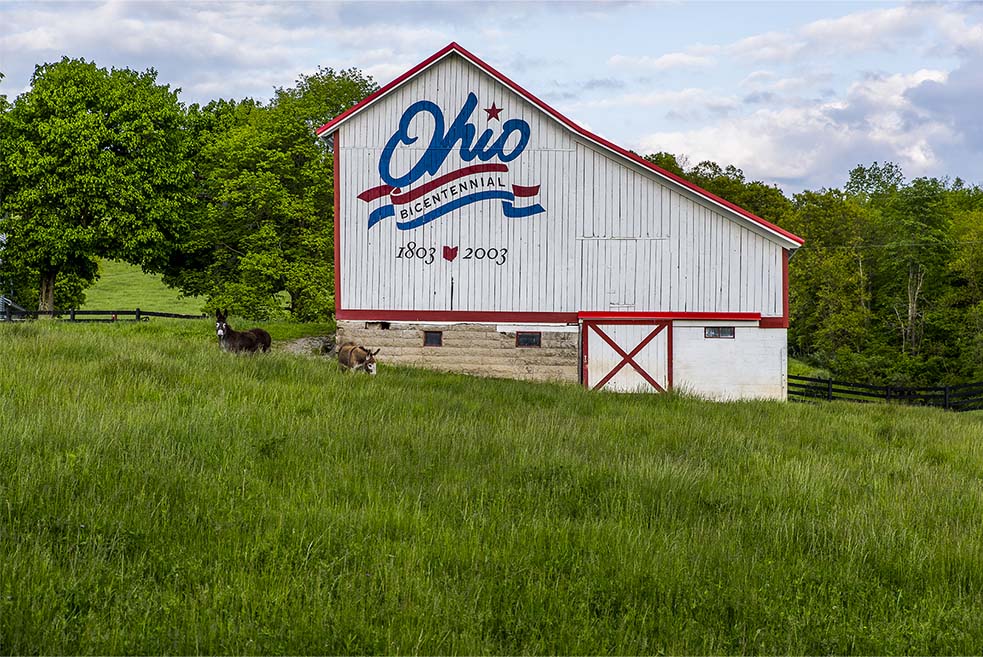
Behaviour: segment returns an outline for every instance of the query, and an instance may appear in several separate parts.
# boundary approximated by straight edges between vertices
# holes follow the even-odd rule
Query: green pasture
[[[575,386],[478,379],[381,365],[379,376],[342,375],[332,361],[279,352],[242,357],[218,351],[209,321],[158,321],[92,325],[38,321],[0,327],[0,654],[396,654],[980,654],[983,645],[983,418],[884,405],[745,403],[715,404],[673,395],[647,396],[589,393]]]
[[[183,297],[178,290],[167,287],[161,280],[159,275],[144,273],[139,267],[115,260],[101,260],[99,264],[100,277],[86,292],[85,309],[98,310],[132,310],[136,308],[148,311],[195,315],[203,311],[204,299],[196,297]]]

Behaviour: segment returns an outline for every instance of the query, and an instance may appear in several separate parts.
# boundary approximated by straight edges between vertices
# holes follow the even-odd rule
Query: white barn
[[[335,159],[335,258],[337,338],[383,349],[379,359],[484,375],[579,382],[588,387],[627,391],[661,391],[674,388],[716,399],[786,398],[789,255],[803,240],[583,129],[454,42],[319,129],[318,134],[331,140]]]

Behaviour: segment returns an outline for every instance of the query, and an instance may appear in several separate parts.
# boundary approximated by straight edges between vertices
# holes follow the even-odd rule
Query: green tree
[[[678,158],[672,153],[660,152],[644,156],[645,160],[669,172],[681,177],[685,177],[685,172],[684,168],[686,164],[686,157]]]
[[[891,192],[872,198],[871,203],[877,208],[876,239],[880,244],[877,282],[879,293],[876,299],[884,316],[893,318],[902,354],[919,355],[924,337],[926,310],[937,304],[946,283],[945,272],[951,249],[952,215],[944,183],[936,179],[919,178]]]
[[[895,194],[904,184],[904,175],[899,165],[888,161],[882,165],[875,161],[869,166],[858,165],[850,171],[848,180],[843,191],[865,203],[877,200]]]
[[[62,275],[87,285],[97,274],[96,257],[113,257],[153,270],[162,266],[167,243],[183,231],[182,210],[185,204],[190,172],[184,154],[183,109],[174,90],[156,83],[156,71],[140,73],[127,69],[105,70],[86,60],[64,58],[59,62],[36,67],[29,90],[18,97],[5,113],[6,139],[1,178],[6,181],[0,216],[0,232],[7,235],[5,254],[10,267],[37,275],[38,310],[54,310],[56,283]]]
[[[315,129],[377,89],[374,83],[356,70],[338,72],[321,68],[316,75],[300,77],[295,88],[278,90],[272,103],[264,105],[251,100],[240,102],[221,101],[190,109],[190,125],[197,147],[195,159],[199,203],[193,228],[173,249],[164,280],[185,292],[208,296],[210,307],[227,307],[246,317],[265,318],[287,313],[298,321],[326,318],[333,310],[333,159],[325,144],[315,137]],[[283,310],[283,294],[288,298],[288,307]]]
[[[822,366],[842,372],[849,369],[851,377],[857,378],[867,366],[859,356],[870,351],[873,343],[870,329],[874,319],[871,307],[870,266],[867,253],[863,248],[869,216],[861,205],[852,198],[837,190],[824,190],[820,192],[805,191],[794,196],[794,210],[789,219],[789,228],[806,240],[805,246],[795,253],[790,263],[790,341],[799,353],[808,354]]]

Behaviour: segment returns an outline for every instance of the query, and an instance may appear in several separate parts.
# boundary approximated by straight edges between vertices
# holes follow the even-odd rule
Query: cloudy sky
[[[220,98],[269,98],[276,87],[290,87],[299,75],[324,67],[362,69],[382,85],[454,40],[589,130],[639,153],[667,151],[686,156],[691,164],[706,159],[741,167],[749,178],[779,184],[786,192],[842,186],[852,166],[892,160],[909,176],[949,176],[983,184],[983,3],[747,2],[327,2],[24,2],[0,0],[0,93],[12,99],[28,88],[35,64],[81,56],[104,67],[156,68],[159,82],[181,88],[185,104]]]

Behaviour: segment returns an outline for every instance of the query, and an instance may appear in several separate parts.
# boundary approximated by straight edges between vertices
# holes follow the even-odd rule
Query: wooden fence
[[[12,304],[6,306],[3,319],[10,321],[16,319],[36,319],[40,316],[49,316],[75,322],[114,322],[128,318],[134,321],[145,321],[152,317],[187,319],[202,319],[209,316],[205,314],[194,315],[148,311],[138,308],[131,310],[81,310],[75,309],[47,311],[29,311],[22,309],[13,309]]]
[[[941,387],[915,387],[881,386],[835,381],[831,379],[825,379],[788,375],[788,399],[797,401],[838,400],[861,402],[893,402],[906,404],[937,407],[955,411],[983,410],[983,382]]]

